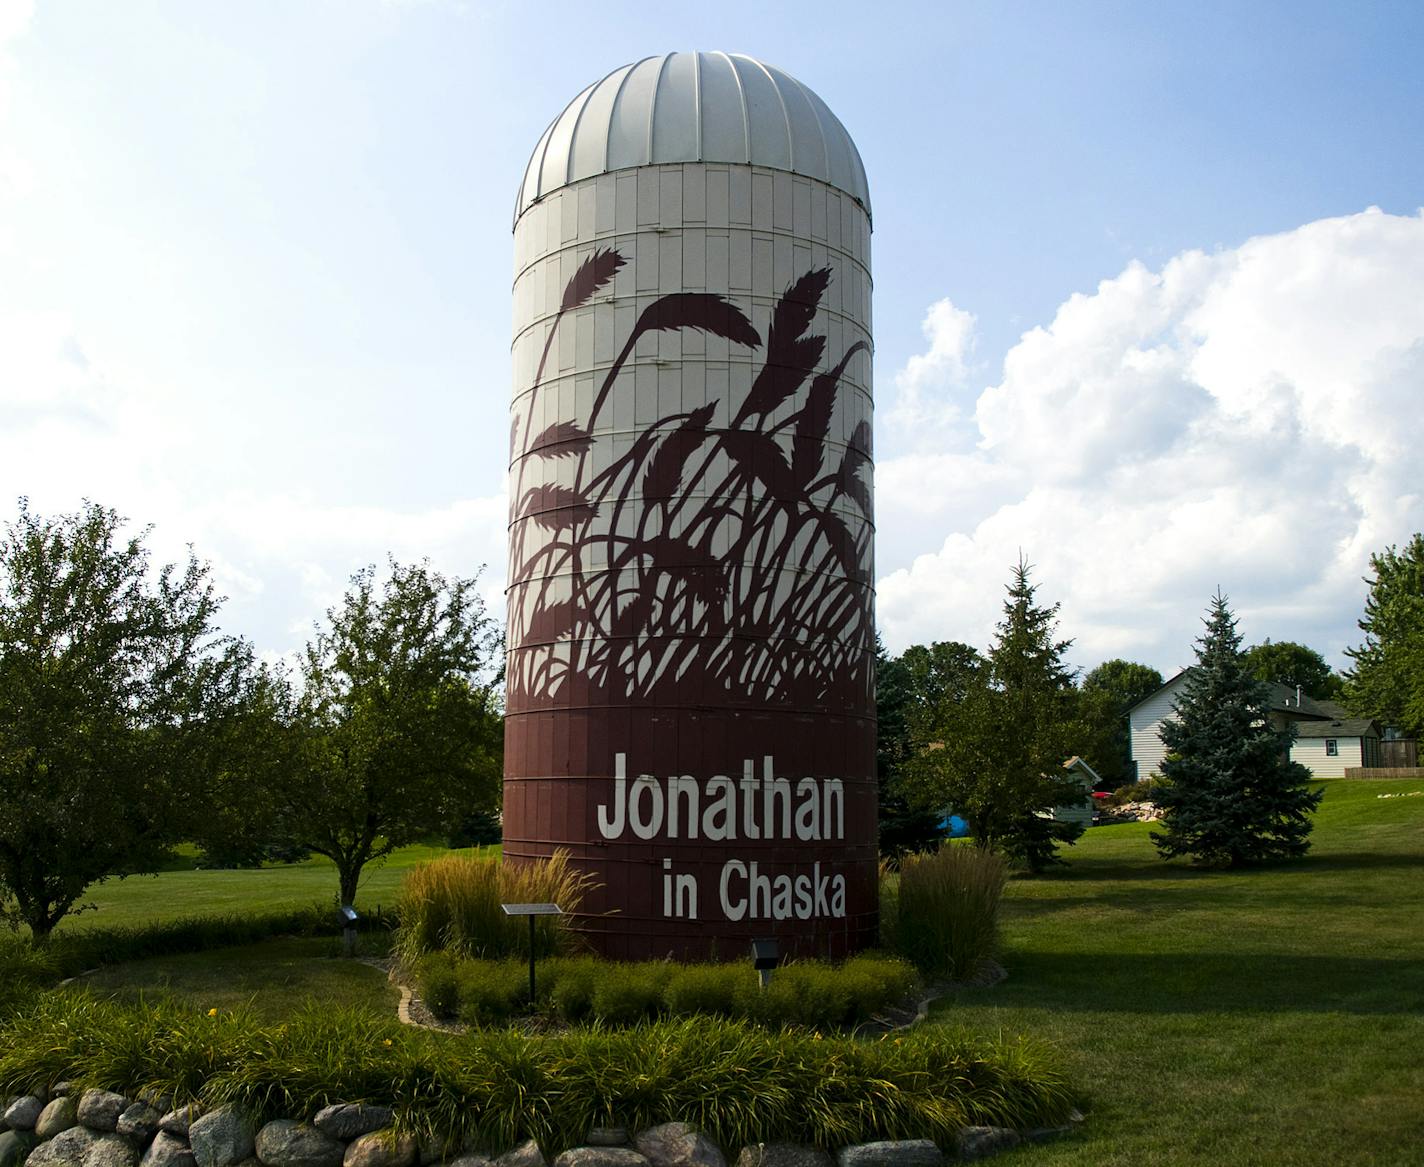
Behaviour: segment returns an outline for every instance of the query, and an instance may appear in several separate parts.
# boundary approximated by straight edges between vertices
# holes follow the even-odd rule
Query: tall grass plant
[[[968,983],[984,975],[998,950],[999,911],[1008,872],[1005,860],[995,852],[975,846],[946,843],[933,853],[907,856],[902,860],[895,900],[894,932],[896,949],[927,975]]]

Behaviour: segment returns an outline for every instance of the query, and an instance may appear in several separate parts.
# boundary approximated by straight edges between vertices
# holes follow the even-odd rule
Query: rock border
[[[391,1108],[363,1103],[333,1103],[305,1119],[278,1118],[259,1126],[238,1108],[230,1105],[203,1110],[192,1104],[176,1109],[172,1099],[148,1095],[133,1100],[111,1091],[89,1090],[73,1096],[64,1082],[44,1093],[0,1099],[0,1167],[530,1167],[728,1167],[728,1159],[718,1145],[692,1125],[674,1121],[634,1132],[616,1126],[590,1129],[582,1145],[562,1151],[550,1162],[533,1139],[503,1150],[470,1146],[426,1146],[394,1128]],[[943,1148],[928,1140],[875,1141],[828,1150],[801,1144],[755,1143],[739,1148],[733,1167],[942,1167],[949,1162],[976,1160],[1016,1146],[1069,1133],[1084,1117],[1075,1110],[1065,1126],[1031,1131],[991,1127],[961,1128],[953,1147]]]

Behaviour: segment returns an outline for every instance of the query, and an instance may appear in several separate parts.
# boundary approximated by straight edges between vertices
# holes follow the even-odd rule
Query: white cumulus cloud
[[[881,462],[877,478],[882,563],[899,564],[879,581],[879,619],[892,648],[939,638],[986,644],[1000,610],[1004,583],[1021,550],[1035,565],[1042,599],[1062,602],[1062,630],[1077,640],[1072,658],[1086,665],[1121,654],[1169,669],[1189,661],[1201,614],[1218,584],[1231,597],[1247,639],[1300,639],[1333,658],[1356,640],[1369,553],[1424,528],[1424,475],[1418,464],[1424,417],[1424,215],[1392,215],[1375,210],[1320,221],[1212,254],[1189,251],[1154,272],[1139,263],[1060,306],[1051,324],[1028,331],[1004,358],[1001,380],[979,393],[971,410],[942,402],[939,417],[951,432]],[[921,374],[932,366],[955,378],[954,363],[935,358],[937,333],[927,354],[912,359],[895,384],[920,405],[934,399]]]

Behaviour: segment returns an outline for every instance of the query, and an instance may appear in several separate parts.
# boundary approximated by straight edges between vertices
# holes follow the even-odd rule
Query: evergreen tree
[[[910,726],[923,703],[915,671],[910,664],[926,652],[921,646],[914,646],[899,658],[889,657],[877,634],[876,648],[877,757],[879,850],[883,857],[896,858],[908,852],[928,850],[943,836],[942,815],[911,804],[902,788],[902,770],[913,749]]]
[[[987,666],[969,672],[959,693],[947,688],[947,699],[913,731],[916,748],[906,768],[906,780],[922,805],[949,808],[966,819],[978,844],[997,849],[1038,871],[1058,859],[1058,843],[1075,841],[1084,828],[1078,824],[1058,821],[1051,816],[1056,807],[1080,804],[1086,796],[1080,783],[1062,769],[1080,732],[1076,720],[1074,676],[1062,661],[1070,642],[1054,641],[1058,605],[1039,607],[1029,576],[1030,566],[1020,560],[1010,584],[996,643],[988,655]]]
[[[1310,771],[1288,758],[1294,730],[1273,728],[1268,716],[1269,696],[1266,686],[1247,671],[1240,650],[1241,639],[1226,599],[1219,593],[1213,598],[1198,647],[1198,666],[1189,672],[1175,706],[1176,717],[1163,723],[1160,735],[1169,752],[1160,769],[1165,780],[1153,799],[1164,812],[1163,830],[1150,836],[1164,858],[1189,854],[1196,862],[1237,866],[1301,855],[1308,849],[1313,814],[1322,794],[1309,789]]]
[[[1355,713],[1373,718],[1416,737],[1424,736],[1424,534],[1416,533],[1401,551],[1392,546],[1370,559],[1374,574],[1360,627],[1366,637],[1362,646],[1345,651],[1356,663],[1346,675],[1345,701]]]

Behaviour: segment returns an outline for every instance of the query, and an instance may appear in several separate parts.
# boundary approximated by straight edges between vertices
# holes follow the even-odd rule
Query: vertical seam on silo
[[[750,135],[750,122],[745,91],[734,61],[728,53],[719,53],[726,61],[738,91],[742,114],[742,127],[743,131],[745,164],[751,164]]]
[[[693,55],[694,78],[693,91],[695,144],[694,151],[695,161],[702,161],[702,114],[701,91],[701,61],[702,53],[694,50]]]
[[[609,172],[609,150],[611,142],[611,134],[613,118],[621,103],[622,94],[626,86],[626,82],[639,65],[650,58],[645,57],[631,64],[620,81],[612,102],[610,106],[608,131],[605,135],[604,142],[603,173]]]
[[[653,88],[651,100],[649,104],[645,160],[649,164],[654,163],[653,144],[655,119],[659,95],[666,68],[673,54],[669,53],[664,55],[658,69]]]
[[[820,117],[815,102],[811,100],[805,86],[797,79],[787,74],[787,78],[794,84],[801,93],[811,111],[816,124],[821,141],[824,180],[829,183],[831,174],[829,151],[824,125]]]
[[[748,58],[767,78],[782,110],[784,125],[788,147],[788,169],[795,172],[795,155],[794,138],[787,109],[778,84],[764,64],[754,58]]]
[[[574,123],[571,130],[564,170],[564,184],[566,185],[572,181],[572,166],[577,146],[579,130],[581,125],[582,117],[594,93],[604,82],[600,81],[591,86],[584,92],[582,101],[574,118]]]

